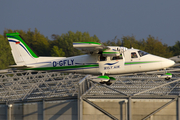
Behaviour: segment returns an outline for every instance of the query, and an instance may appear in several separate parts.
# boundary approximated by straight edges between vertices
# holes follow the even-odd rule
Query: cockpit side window
[[[137,52],[132,52],[131,54],[131,58],[138,58],[137,54],[135,53]]]
[[[117,56],[111,57],[111,60],[118,60],[123,59],[123,57],[121,53],[119,56]]]
[[[139,56],[141,57],[145,55],[149,54],[149,53],[142,51],[138,51]]]

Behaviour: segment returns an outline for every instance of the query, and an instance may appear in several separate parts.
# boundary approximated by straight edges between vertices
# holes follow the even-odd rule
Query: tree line
[[[35,28],[33,32],[30,28],[28,31],[18,30],[14,30],[8,29],[4,30],[4,34],[0,36],[0,69],[4,69],[8,68],[9,65],[11,65],[15,64],[11,53],[11,49],[8,42],[6,35],[6,33],[8,33],[19,32],[22,37],[25,41],[36,54],[40,56],[48,56],[67,57],[74,56],[83,54],[82,52],[74,48],[73,47],[73,42],[96,42],[101,43],[100,39],[95,35],[91,36],[88,32],[84,32],[76,31],[77,32],[68,31],[68,33],[62,34],[60,35],[56,34],[52,34],[51,38],[50,39],[42,34]],[[130,36],[124,36],[121,38],[117,38],[117,36],[111,40],[105,41],[107,42],[102,42],[102,44],[106,45],[107,46],[123,46],[129,48],[133,47],[134,48],[142,50],[152,54],[168,58],[174,56],[179,55],[180,51],[180,41],[177,41],[174,46],[168,46],[167,44],[163,44],[161,41],[154,37],[150,35],[145,39],[140,40],[136,40],[134,35]]]

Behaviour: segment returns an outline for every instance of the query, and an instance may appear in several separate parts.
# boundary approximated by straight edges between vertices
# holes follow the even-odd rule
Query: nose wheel
[[[167,72],[165,68],[165,74],[164,75],[160,75],[160,78],[164,78],[166,80],[170,80],[172,78],[172,74]]]

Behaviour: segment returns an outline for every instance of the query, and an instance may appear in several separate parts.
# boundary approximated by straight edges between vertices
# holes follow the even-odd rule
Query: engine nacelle
[[[119,55],[128,49],[125,47],[112,46],[108,46],[109,49],[104,50],[102,53],[102,54],[104,57],[111,56],[121,56]]]

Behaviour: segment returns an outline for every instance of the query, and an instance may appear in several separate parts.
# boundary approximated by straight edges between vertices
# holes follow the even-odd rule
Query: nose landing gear
[[[166,80],[170,80],[172,78],[172,74],[170,73],[165,73],[164,75],[160,75],[157,77],[162,78],[164,78]]]

